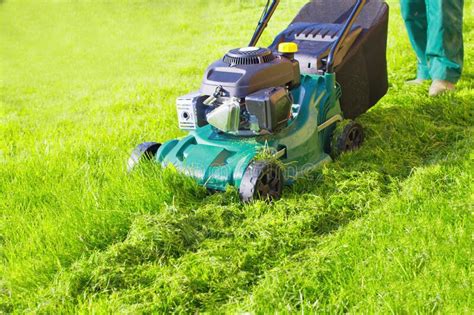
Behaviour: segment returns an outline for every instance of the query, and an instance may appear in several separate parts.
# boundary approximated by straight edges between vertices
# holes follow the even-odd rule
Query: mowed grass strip
[[[360,151],[348,154],[285,190],[284,199],[272,204],[240,205],[235,189],[212,195],[172,170],[146,164],[131,176],[125,173],[125,163],[135,144],[145,141],[163,141],[184,135],[176,126],[175,97],[197,89],[207,64],[221,57],[228,49],[247,44],[265,1],[212,1],[88,3],[5,1],[0,4],[0,104],[1,108],[0,161],[0,311],[7,312],[225,312],[324,312],[471,313],[474,309],[472,290],[472,257],[473,82],[472,75],[473,27],[472,4],[466,3],[465,31],[466,71],[456,94],[428,100],[427,86],[407,87],[402,83],[415,74],[415,59],[403,29],[398,3],[392,0],[388,56],[391,87],[388,95],[370,112],[359,118],[367,130],[367,140]],[[289,22],[305,1],[283,1],[261,43],[267,44]]]

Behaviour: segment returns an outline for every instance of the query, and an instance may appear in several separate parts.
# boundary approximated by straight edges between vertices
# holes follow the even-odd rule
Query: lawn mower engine
[[[276,54],[267,48],[247,47],[230,50],[221,60],[216,61],[206,70],[203,82],[199,91],[177,98],[178,119],[180,128],[186,130],[192,130],[209,124],[220,132],[243,136],[254,136],[260,134],[274,133],[286,126],[291,114],[293,99],[290,90],[298,86],[300,82],[300,67],[292,54]]]

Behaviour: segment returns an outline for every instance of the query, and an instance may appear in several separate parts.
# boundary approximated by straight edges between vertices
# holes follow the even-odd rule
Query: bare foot
[[[455,84],[451,82],[443,80],[434,80],[429,90],[429,96],[434,97],[442,94],[449,91],[454,91],[455,89]]]
[[[420,85],[429,80],[425,79],[417,78],[415,79],[406,81],[405,83],[409,85]]]

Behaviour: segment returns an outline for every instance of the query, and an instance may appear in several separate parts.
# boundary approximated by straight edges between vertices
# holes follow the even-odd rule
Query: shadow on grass
[[[309,195],[316,195],[328,201],[348,199],[344,196],[356,193],[364,194],[377,189],[381,198],[399,187],[398,183],[406,179],[414,169],[434,164],[446,159],[458,142],[463,141],[470,138],[474,121],[473,109],[467,98],[462,98],[455,95],[449,95],[436,99],[420,98],[419,103],[415,108],[411,103],[404,106],[399,105],[382,108],[376,108],[359,119],[366,128],[366,142],[360,150],[342,155],[335,162],[328,165],[322,170],[310,174],[287,189],[284,198],[297,200]],[[334,222],[331,217],[321,225],[328,227],[323,232],[327,233],[350,220],[350,216]]]

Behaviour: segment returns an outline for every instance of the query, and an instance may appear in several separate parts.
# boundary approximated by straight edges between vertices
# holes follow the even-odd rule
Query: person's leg
[[[425,0],[400,0],[402,16],[405,22],[406,27],[411,44],[416,54],[418,62],[417,71],[417,79],[422,80],[426,80],[431,79],[426,56],[427,40],[428,42],[427,34],[428,30],[427,15]]]
[[[430,75],[433,80],[447,81],[455,84],[460,78],[463,65],[463,36],[462,32],[463,22],[463,0],[426,0],[427,9],[428,31],[428,38],[426,50],[426,54],[430,70]]]

